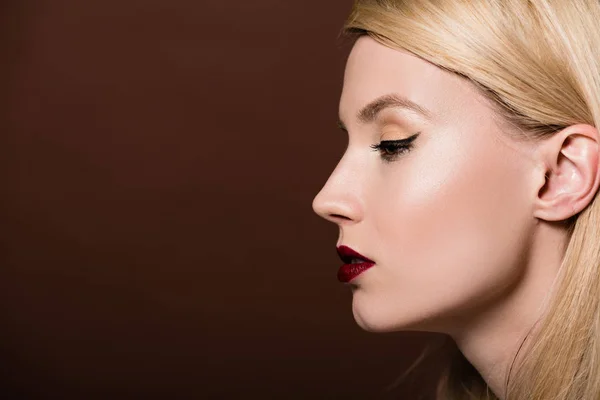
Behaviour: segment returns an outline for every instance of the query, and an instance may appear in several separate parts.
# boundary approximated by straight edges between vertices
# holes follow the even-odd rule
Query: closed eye
[[[420,132],[406,139],[390,140],[381,141],[380,143],[369,146],[376,151],[378,151],[385,162],[391,162],[395,160],[400,156],[409,152],[413,147],[413,143],[420,133]]]

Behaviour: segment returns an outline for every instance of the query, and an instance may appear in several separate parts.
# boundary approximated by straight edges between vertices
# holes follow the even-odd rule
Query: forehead
[[[343,89],[340,104],[340,116],[345,120],[350,121],[356,111],[372,100],[380,96],[392,93],[396,93],[409,99],[430,110],[435,120],[442,120],[457,117],[456,113],[466,107],[482,107],[481,101],[482,97],[471,83],[457,75],[446,71],[428,62],[405,51],[390,48],[381,44],[366,35],[357,40],[349,56],[346,66]]]

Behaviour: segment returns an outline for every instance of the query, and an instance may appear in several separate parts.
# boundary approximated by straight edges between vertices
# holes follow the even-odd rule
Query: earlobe
[[[540,164],[539,188],[534,206],[534,217],[549,221],[560,221],[565,220],[577,214],[587,207],[593,200],[600,184],[599,157],[599,147],[600,139],[598,131],[595,127],[585,124],[580,124],[567,127],[539,144],[538,153]]]

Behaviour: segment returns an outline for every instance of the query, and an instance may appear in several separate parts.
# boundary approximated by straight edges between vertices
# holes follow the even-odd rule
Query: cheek
[[[487,298],[511,283],[519,274],[518,266],[526,238],[527,202],[522,170],[517,158],[491,141],[472,139],[468,141],[447,139],[429,143],[428,147],[393,166],[389,166],[384,179],[380,183],[380,195],[373,210],[379,244],[378,254],[384,255],[378,277],[379,284],[388,288],[390,293],[399,293],[412,305],[420,304],[432,312],[442,311],[445,307],[454,311],[461,307],[472,307],[474,300]]]

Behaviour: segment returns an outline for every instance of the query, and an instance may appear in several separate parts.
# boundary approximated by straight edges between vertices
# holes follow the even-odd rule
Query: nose
[[[359,222],[362,218],[363,212],[359,185],[358,174],[353,174],[351,170],[344,170],[341,162],[340,162],[323,187],[313,200],[312,205],[314,212],[323,218],[336,224],[353,223]]]

